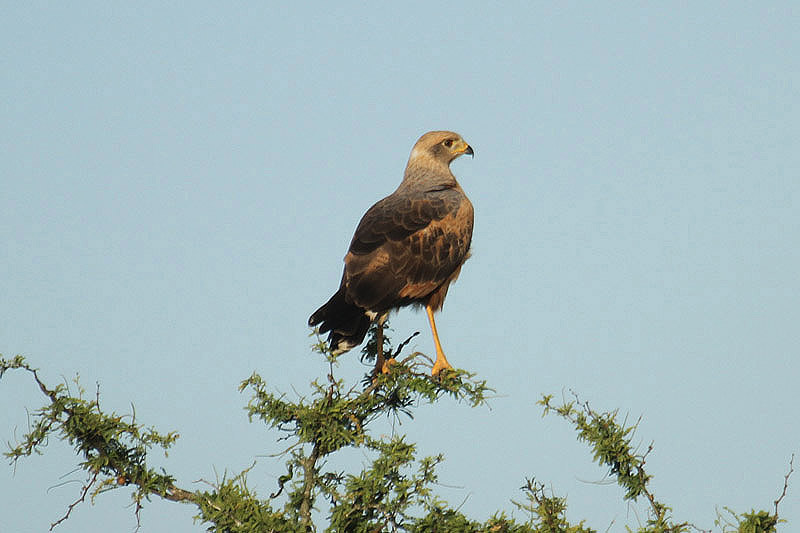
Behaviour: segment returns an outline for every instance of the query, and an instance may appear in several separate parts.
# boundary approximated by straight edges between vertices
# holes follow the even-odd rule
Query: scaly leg
[[[426,311],[430,324],[435,344],[437,356],[432,369],[432,376],[436,376],[443,370],[453,368],[447,360],[442,349],[435,323],[432,309],[430,305],[426,305]]]
[[[383,327],[385,322],[388,317],[388,312],[379,318],[377,322],[376,349],[376,362],[374,370],[374,376],[379,373],[388,374],[390,365],[396,362],[392,356],[387,360],[383,354]]]

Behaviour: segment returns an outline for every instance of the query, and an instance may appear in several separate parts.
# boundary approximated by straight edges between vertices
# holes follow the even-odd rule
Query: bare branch
[[[789,479],[793,472],[794,452],[791,456],[789,463],[789,469],[784,478],[784,483],[783,487],[782,492],[778,498],[774,502],[775,513],[774,513],[777,518],[778,514],[778,507],[781,502],[787,494]]]
[[[51,531],[62,522],[68,519],[73,509],[79,504],[85,501],[85,499],[90,489],[96,482],[100,471],[95,471],[88,483],[84,486],[78,499],[69,505],[66,514],[54,523],[51,523],[49,530]]]

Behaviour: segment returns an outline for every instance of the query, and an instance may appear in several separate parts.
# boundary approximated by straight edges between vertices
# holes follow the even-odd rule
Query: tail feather
[[[366,310],[346,301],[344,289],[340,288],[327,302],[311,315],[308,322],[309,326],[320,325],[319,329],[320,333],[330,332],[328,336],[328,341],[332,351],[336,355],[345,352],[362,343],[367,333],[371,320]]]

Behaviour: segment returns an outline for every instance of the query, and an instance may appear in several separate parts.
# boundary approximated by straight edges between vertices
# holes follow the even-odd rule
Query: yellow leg
[[[442,349],[436,327],[432,308],[428,305],[426,305],[426,311],[430,324],[435,344],[437,356],[432,369],[432,376],[436,376],[443,370],[453,368],[447,360]]]

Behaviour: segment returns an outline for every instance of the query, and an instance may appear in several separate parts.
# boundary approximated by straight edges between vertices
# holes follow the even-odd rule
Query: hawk
[[[376,203],[364,214],[357,227],[344,260],[344,271],[338,291],[308,319],[309,326],[319,325],[319,333],[329,332],[328,341],[334,354],[345,352],[362,343],[372,321],[378,321],[381,325],[391,310],[411,305],[425,308],[431,328],[437,355],[432,370],[434,377],[443,370],[452,368],[442,350],[433,315],[441,309],[450,284],[457,278],[464,263],[469,258],[473,226],[473,207],[449,167],[450,163],[462,154],[474,155],[473,150],[459,134],[447,131],[432,131],[421,136],[412,149],[401,184],[393,193]],[[378,360],[375,371],[387,372],[389,362]]]

